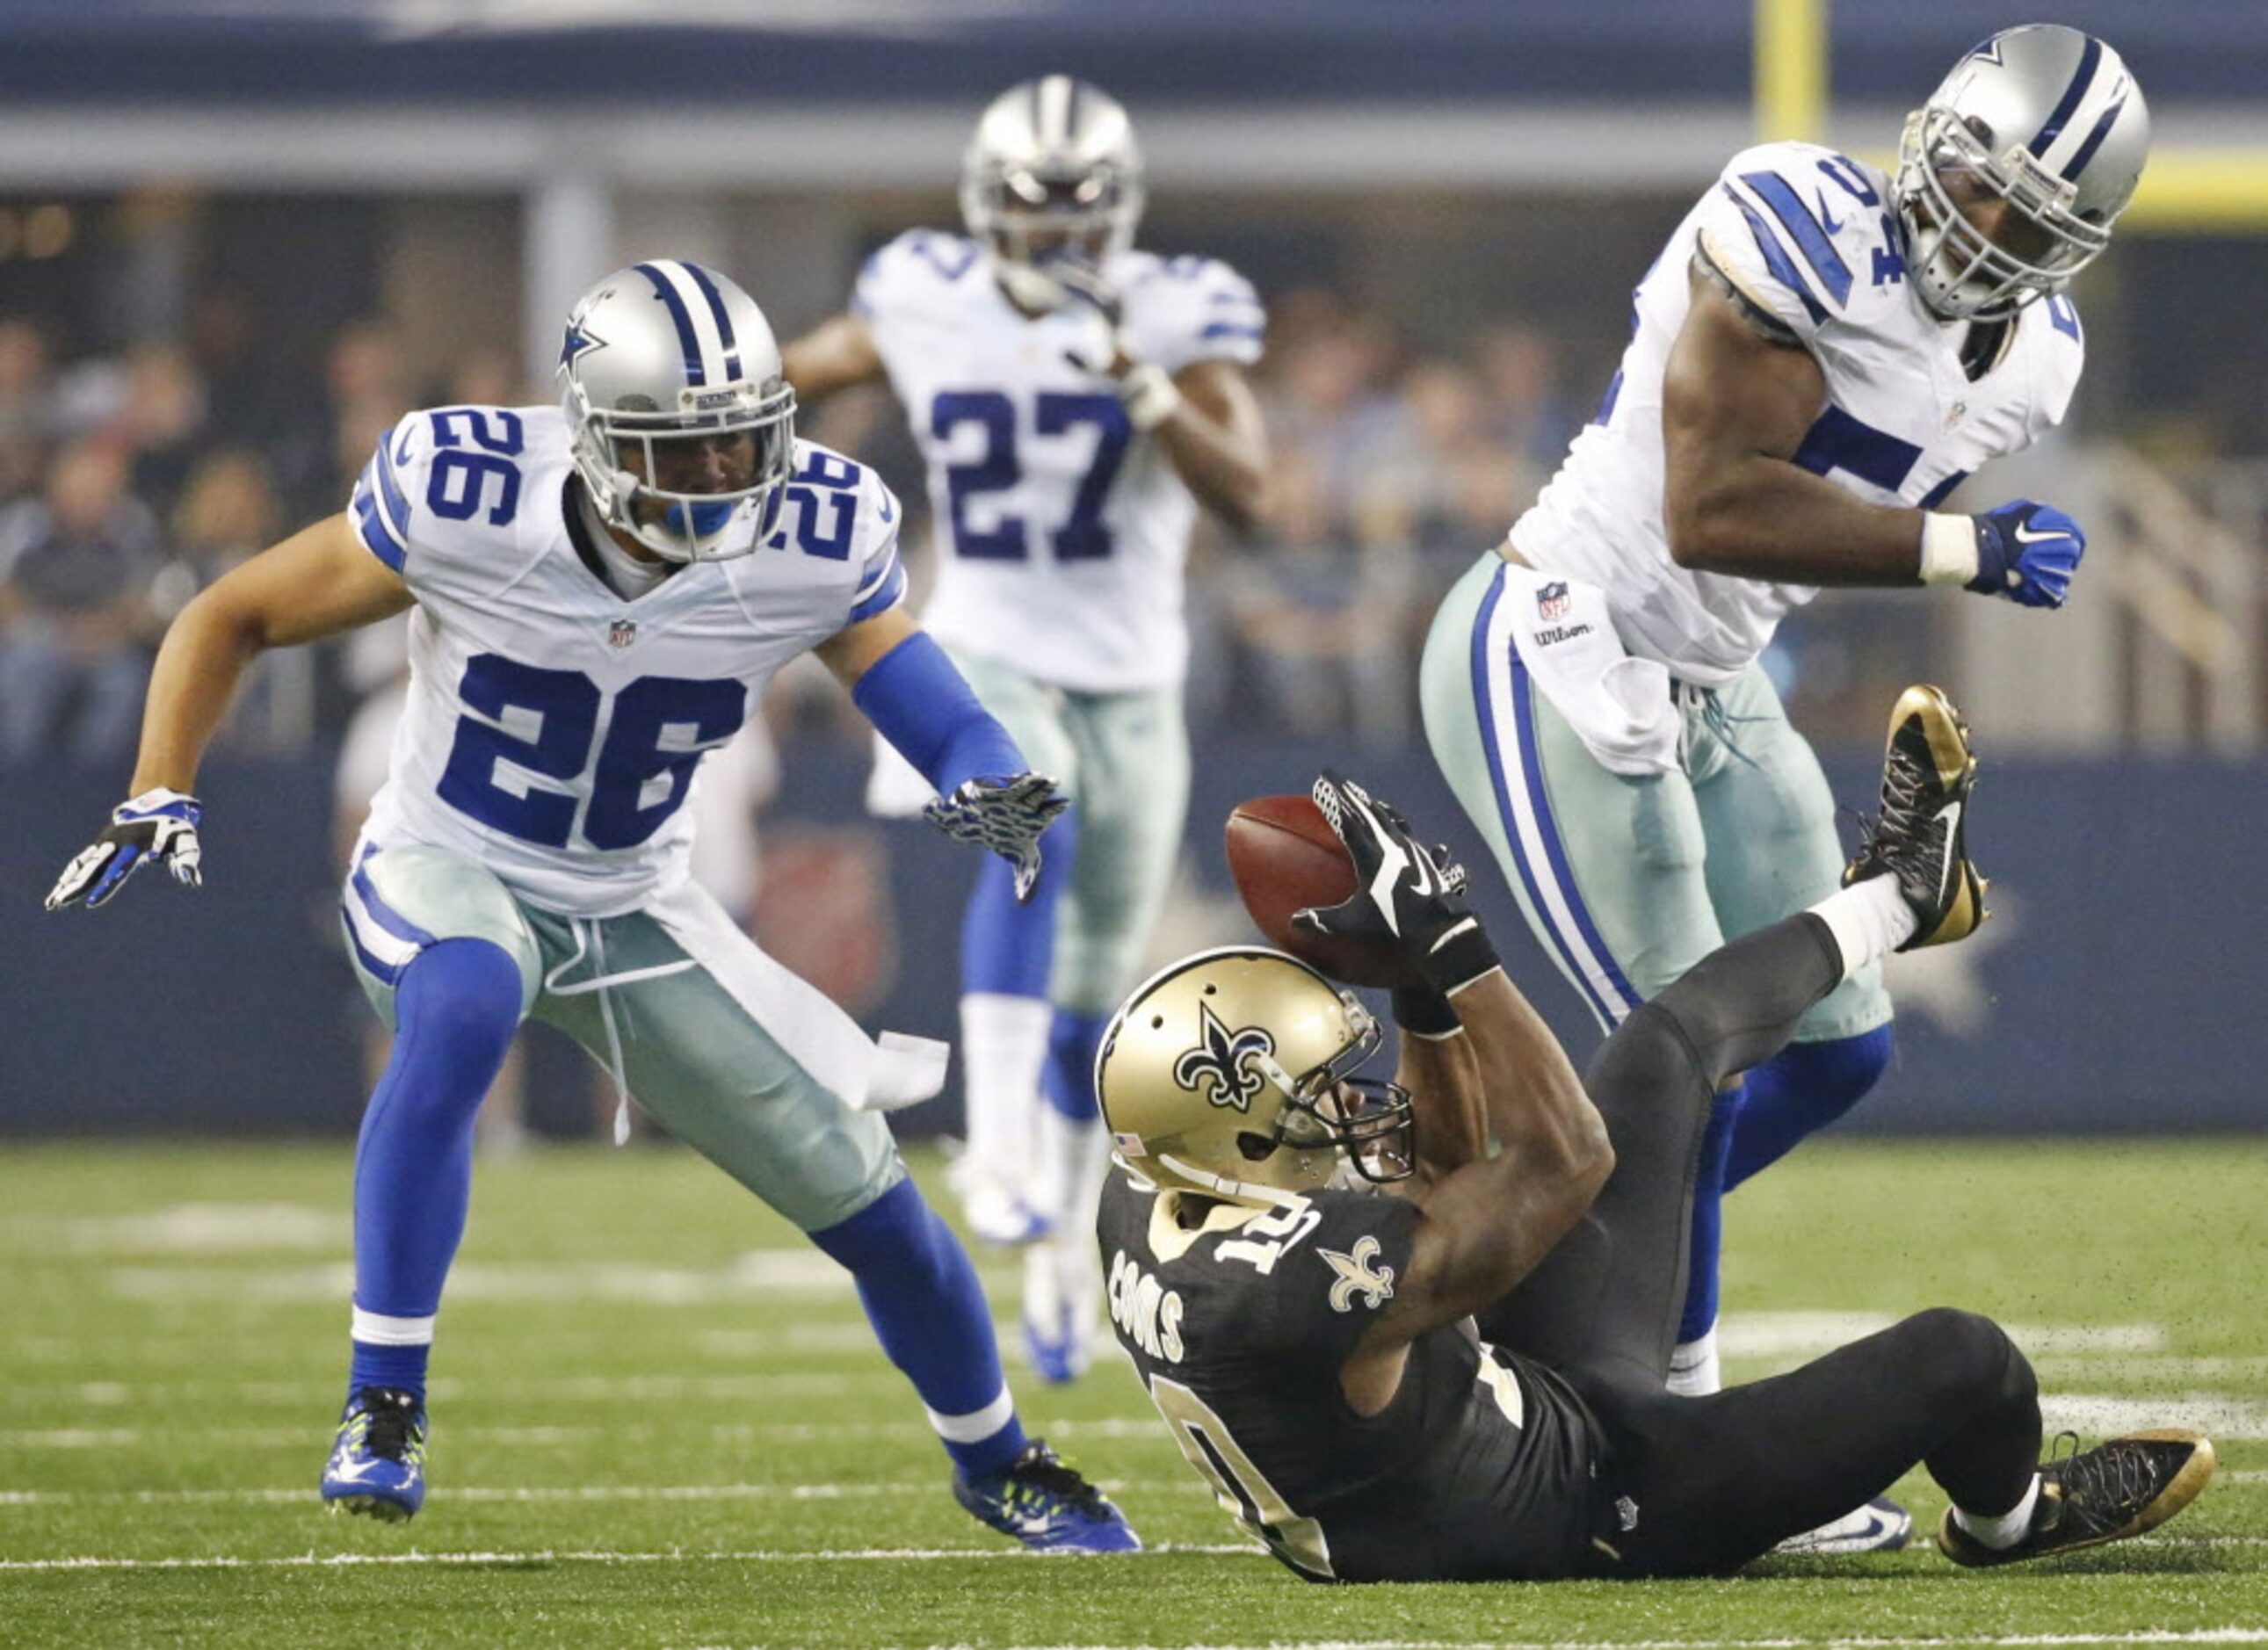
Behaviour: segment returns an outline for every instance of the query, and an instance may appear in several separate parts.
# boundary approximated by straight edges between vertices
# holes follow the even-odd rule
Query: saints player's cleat
[[[1913,1530],[1911,1516],[1903,1506],[1885,1497],[1877,1497],[1846,1515],[1780,1542],[1774,1551],[1783,1554],[1807,1556],[1840,1556],[1903,1550]]]
[[[956,1475],[953,1490],[959,1503],[980,1521],[1039,1551],[1094,1554],[1139,1551],[1142,1544],[1120,1512],[1078,1472],[1062,1462],[1042,1440],[1034,1439],[1005,1470],[971,1477]]]
[[[390,1521],[406,1521],[418,1512],[424,1496],[427,1418],[420,1400],[410,1392],[366,1386],[351,1396],[341,1420],[321,1482],[321,1496],[332,1511],[364,1514]]]
[[[2214,1472],[2215,1458],[2212,1442],[2200,1434],[2182,1429],[2158,1429],[2127,1435],[2041,1465],[2039,1495],[2029,1532],[2007,1549],[1989,1546],[1959,1526],[1949,1508],[1941,1521],[1937,1543],[1948,1558],[1966,1566],[1984,1567],[2069,1551],[2139,1535],[2167,1521],[2194,1499]]]
[[[1977,770],[1965,723],[1944,691],[1928,685],[1906,689],[1893,709],[1884,762],[1881,814],[1843,876],[1845,886],[1883,873],[1895,877],[1900,894],[1918,919],[1916,932],[1898,949],[1908,950],[1962,939],[1984,921],[1986,883],[1965,855],[1966,812]]]

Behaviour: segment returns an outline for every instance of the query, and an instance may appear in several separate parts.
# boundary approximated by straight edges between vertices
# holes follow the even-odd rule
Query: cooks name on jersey
[[[1145,1271],[1121,1249],[1114,1254],[1109,1268],[1107,1290],[1110,1312],[1116,1325],[1149,1356],[1174,1365],[1182,1362],[1186,1350],[1179,1330],[1185,1307],[1179,1292],[1165,1289],[1153,1276]]]

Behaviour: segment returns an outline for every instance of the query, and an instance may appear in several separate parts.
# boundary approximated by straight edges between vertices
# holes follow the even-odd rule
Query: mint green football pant
[[[1530,679],[1508,639],[1492,646],[1488,615],[1501,559],[1489,552],[1451,589],[1433,622],[1421,667],[1421,699],[1427,736],[1440,768],[1500,866],[1537,941],[1607,1030],[1722,944],[1818,902],[1838,887],[1845,857],[1834,827],[1834,802],[1815,752],[1793,727],[1768,677],[1755,665],[1716,694],[1687,694],[1679,770],[1633,778],[1604,768]],[[1837,1041],[1889,1023],[1892,1008],[1876,963],[1850,977],[1800,1022],[1796,1042]]]
[[[423,947],[454,937],[489,939],[515,959],[522,982],[522,1013],[563,1030],[625,1081],[644,1111],[804,1231],[820,1232],[856,1216],[905,1177],[905,1170],[882,1116],[853,1107],[878,1082],[876,1047],[836,1005],[759,949],[707,893],[688,880],[631,913],[596,919],[567,917],[531,905],[472,858],[438,847],[405,844],[362,856],[348,883],[341,915],[359,982],[389,1030],[394,1027],[393,980]]]

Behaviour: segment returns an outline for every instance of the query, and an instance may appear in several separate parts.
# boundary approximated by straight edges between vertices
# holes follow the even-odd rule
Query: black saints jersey
[[[1431,1331],[1413,1343],[1397,1396],[1379,1415],[1364,1418],[1345,1403],[1338,1374],[1406,1271],[1420,1212],[1396,1197],[1323,1190],[1261,1212],[1158,1190],[1115,1167],[1103,1192],[1098,1228],[1113,1325],[1182,1452],[1210,1484],[1223,1507],[1264,1540],[1278,1559],[1311,1580],[1540,1579],[1576,1573],[1590,1557],[1606,1494],[1593,1477],[1597,1428],[1579,1400],[1548,1370],[1483,1345],[1467,1322]],[[1192,1228],[1179,1218],[1184,1207],[1204,1217]]]

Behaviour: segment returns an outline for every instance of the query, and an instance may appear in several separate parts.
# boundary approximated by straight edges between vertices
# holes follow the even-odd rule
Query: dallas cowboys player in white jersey
[[[2023,499],[1970,517],[1937,508],[1985,460],[2021,451],[2064,418],[2083,363],[2083,328],[2065,287],[2102,251],[2139,178],[2150,136],[2144,100],[2115,50],[2076,30],[2039,25],[2002,32],[1970,52],[1906,125],[1896,178],[1808,143],[1771,143],[1738,154],[1680,225],[1635,292],[1634,335],[1596,416],[1536,504],[1450,593],[1436,620],[1422,667],[1425,726],[1439,762],[1505,869],[1531,925],[1604,1025],[1612,1026],[1723,942],[1813,903],[1834,885],[1841,863],[1826,780],[1756,661],[1781,618],[1825,586],[1952,586],[2050,609],[2063,604],[2085,541],[2063,512]],[[1711,1128],[1695,1219],[1694,1268],[1672,1383],[1714,1391],[1718,1197],[1860,1099],[1889,1063],[1891,1008],[1877,966],[1859,972],[1807,1015],[1792,1045],[1725,1095]],[[1882,1520],[1871,1539],[1903,1539],[1904,1514]]]
[[[531,1013],[576,1035],[660,1122],[795,1223],[851,1273],[883,1347],[912,1382],[955,1466],[954,1494],[975,1515],[1036,1548],[1099,1552],[1138,1545],[1115,1508],[1019,1426],[974,1268],[908,1177],[880,1113],[937,1092],[943,1046],[862,1030],[822,995],[765,956],[690,878],[688,793],[704,754],[731,740],[781,665],[811,651],[941,794],[930,816],[950,834],[1007,856],[1026,888],[1041,871],[1039,835],[1064,805],[902,608],[896,500],[869,470],[793,435],[794,400],[762,313],[733,282],[693,264],[658,258],[600,281],[571,312],[557,373],[561,407],[450,407],[409,415],[383,438],[343,513],[317,523],[231,573],[185,609],[168,633],[152,679],[133,798],[58,880],[48,906],[101,905],[145,862],[199,880],[197,764],[246,665],[263,648],[310,642],[412,609],[409,702],[343,895],[342,924],[362,984],[396,1038],[364,1120],[354,1188],[356,1272],[349,1397],[320,1486],[330,1506],[400,1521],[424,1499],[426,1365],[443,1285],[467,1216],[474,1114],[521,1020]]]
[[[972,1228],[993,1241],[1027,1243],[1024,1328],[1035,1367],[1050,1379],[1070,1380],[1085,1366],[1100,1319],[1090,1225],[1104,1160],[1091,1080],[1094,1051],[1108,1014],[1134,979],[1176,854],[1186,806],[1189,756],[1180,699],[1189,645],[1182,615],[1184,559],[1198,506],[1247,531],[1263,509],[1268,453],[1259,413],[1242,372],[1260,356],[1264,313],[1250,284],[1220,261],[1135,251],[1131,242],[1144,203],[1141,162],[1125,110],[1092,85],[1056,74],[1011,88],[985,110],[966,157],[961,189],[968,237],[917,229],[878,251],[860,273],[850,309],[786,349],[787,373],[805,401],[886,376],[907,411],[927,465],[940,558],[924,621],[1035,762],[1061,777],[1075,807],[1056,833],[1036,898],[1020,908],[994,869],[982,871],[963,925],[961,1009],[969,1148],[960,1170]],[[891,812],[887,757],[878,772],[877,805]]]

